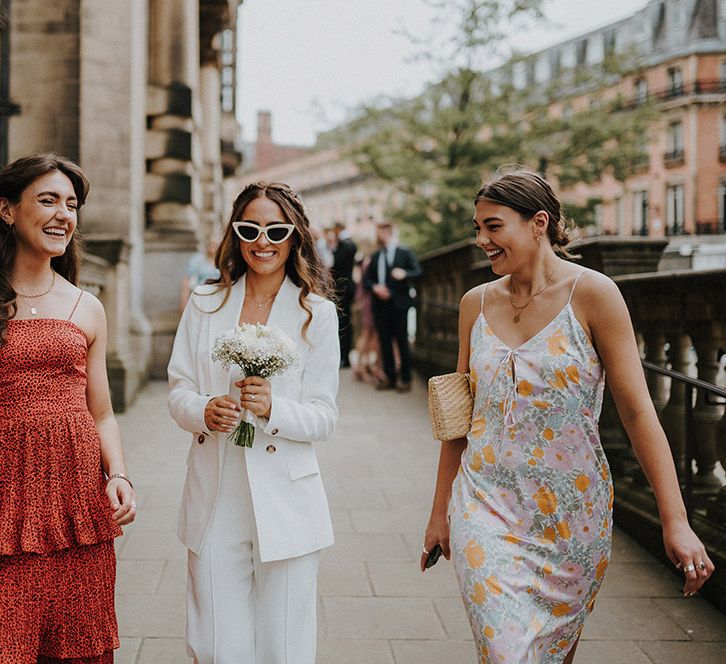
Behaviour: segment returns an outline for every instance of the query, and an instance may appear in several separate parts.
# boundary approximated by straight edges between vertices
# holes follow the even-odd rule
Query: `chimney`
[[[258,110],[257,115],[257,130],[255,155],[255,169],[263,169],[268,167],[272,164],[274,157],[274,147],[272,142],[271,121],[271,112],[267,110]]]

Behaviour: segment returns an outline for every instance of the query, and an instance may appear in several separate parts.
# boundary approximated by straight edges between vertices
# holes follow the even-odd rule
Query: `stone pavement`
[[[350,372],[343,372],[339,402],[341,417],[334,439],[316,447],[333,514],[337,543],[323,553],[319,582],[319,664],[473,664],[476,658],[468,623],[460,601],[452,566],[443,560],[423,576],[416,567],[433,489],[438,450],[428,427],[424,388],[420,383],[409,395],[381,392],[352,381]],[[184,625],[185,551],[174,534],[190,436],[176,428],[166,410],[166,384],[153,382],[141,393],[129,411],[119,417],[130,471],[138,489],[139,518],[118,541],[119,558],[117,600],[122,646],[116,657],[117,664],[189,664],[183,645]],[[613,559],[595,609],[586,626],[576,661],[582,664],[713,664],[726,662],[726,617],[698,596],[687,600],[680,596],[677,576],[641,549],[633,540],[616,530]]]

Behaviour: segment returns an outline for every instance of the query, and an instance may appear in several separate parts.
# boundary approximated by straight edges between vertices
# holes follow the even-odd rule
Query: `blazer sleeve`
[[[335,306],[332,302],[326,301],[315,307],[312,322],[306,335],[312,347],[307,353],[303,370],[301,396],[299,401],[275,394],[273,389],[271,413],[263,431],[271,435],[278,435],[289,440],[313,442],[326,440],[332,435],[338,416],[336,401],[338,387],[340,354],[338,335],[338,319]]]
[[[405,260],[405,264],[404,268],[407,272],[407,278],[412,279],[417,279],[421,277],[423,272],[421,267],[413,251],[407,248],[404,252]]]
[[[168,407],[172,417],[182,429],[191,432],[206,432],[207,428],[204,419],[204,411],[210,396],[200,394],[196,343],[199,339],[200,318],[197,310],[192,301],[194,294],[192,294],[184,310],[175,338],[170,361],[167,369],[170,390],[168,398]]]

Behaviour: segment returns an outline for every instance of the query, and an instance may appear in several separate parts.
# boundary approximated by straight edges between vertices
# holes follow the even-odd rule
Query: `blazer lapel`
[[[215,341],[219,335],[237,326],[245,297],[246,275],[244,275],[232,286],[230,295],[224,306],[217,312],[210,315],[209,335],[208,342],[210,351],[210,372],[213,393],[218,395],[227,394],[229,387],[229,374],[219,362],[212,361],[211,354]]]

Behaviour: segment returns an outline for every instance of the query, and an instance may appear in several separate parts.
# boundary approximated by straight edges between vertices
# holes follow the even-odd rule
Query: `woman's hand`
[[[231,396],[227,395],[211,398],[205,407],[204,416],[204,421],[207,428],[211,431],[216,431],[228,433],[232,431],[237,425],[239,421],[239,408]]]
[[[697,592],[714,571],[715,567],[707,554],[704,546],[685,520],[663,527],[663,537],[666,553],[671,561],[685,574],[684,596],[690,596]]]
[[[109,499],[111,507],[114,511],[112,517],[118,525],[127,525],[134,521],[136,513],[135,491],[125,479],[116,477],[108,480],[106,484],[106,493]]]
[[[420,562],[421,571],[425,572],[425,564],[430,551],[438,544],[441,546],[444,557],[449,561],[450,555],[449,536],[450,532],[448,519],[446,515],[438,516],[432,515],[430,519],[426,530]]]
[[[260,417],[269,418],[271,413],[272,401],[272,395],[270,382],[259,377],[251,376],[235,383],[241,390],[240,407],[245,409]]]

